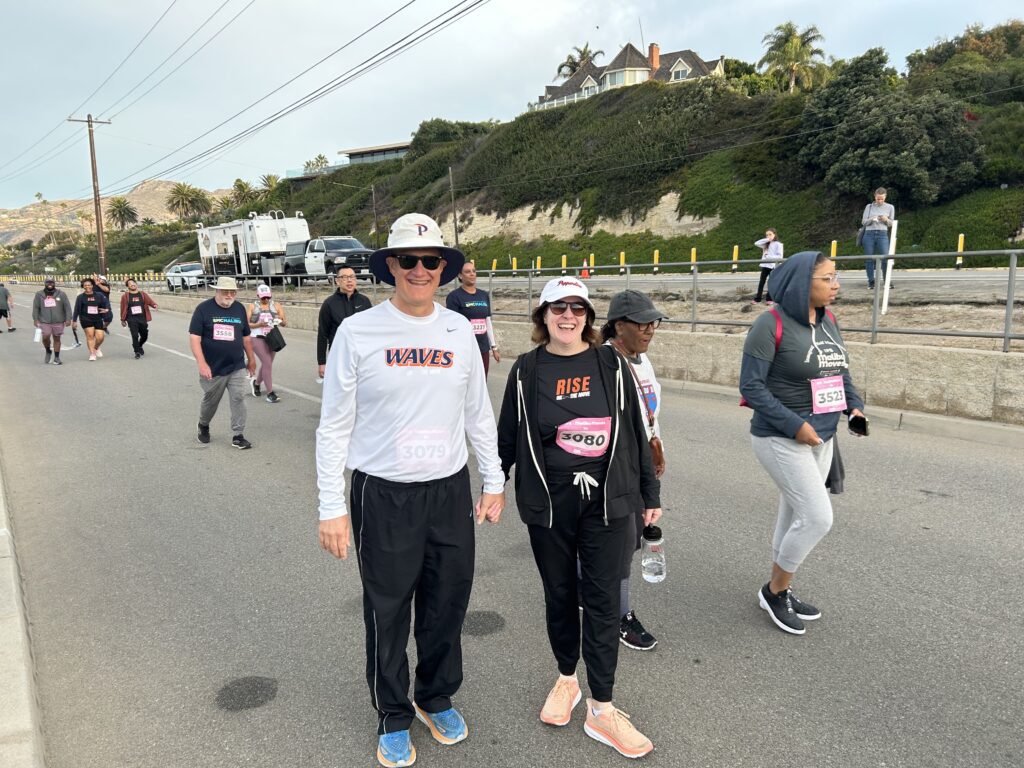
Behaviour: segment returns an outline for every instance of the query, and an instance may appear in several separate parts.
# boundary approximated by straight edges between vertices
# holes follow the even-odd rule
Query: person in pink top
[[[267,390],[266,401],[270,403],[276,403],[280,401],[273,388],[272,369],[276,352],[269,347],[266,337],[274,327],[287,325],[284,309],[281,305],[273,300],[270,286],[261,283],[257,288],[257,301],[250,306],[249,319],[254,351],[260,362],[259,370],[251,382],[252,393],[254,397],[261,397],[261,386],[265,385]]]

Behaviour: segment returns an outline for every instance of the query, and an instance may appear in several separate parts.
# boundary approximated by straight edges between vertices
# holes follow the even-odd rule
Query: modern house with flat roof
[[[724,55],[717,60],[705,61],[694,52],[688,49],[661,54],[658,44],[652,42],[646,57],[633,44],[626,44],[609,64],[603,67],[597,66],[589,59],[582,64],[578,70],[561,85],[547,86],[537,103],[529,104],[530,111],[556,107],[582,100],[610,89],[635,85],[651,79],[667,83],[677,83],[696,80],[706,77],[724,77]]]
[[[408,152],[412,142],[407,141],[375,146],[338,151],[338,155],[347,156],[349,164],[359,164],[372,163],[401,158]]]

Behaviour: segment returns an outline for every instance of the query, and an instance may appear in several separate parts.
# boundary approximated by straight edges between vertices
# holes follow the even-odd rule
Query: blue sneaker
[[[411,742],[409,729],[380,735],[378,744],[377,757],[379,764],[388,768],[394,768],[414,765],[416,758],[416,751]]]
[[[438,713],[427,713],[415,704],[416,717],[427,726],[436,741],[444,745],[452,745],[465,739],[468,735],[468,728],[461,714],[453,707]]]

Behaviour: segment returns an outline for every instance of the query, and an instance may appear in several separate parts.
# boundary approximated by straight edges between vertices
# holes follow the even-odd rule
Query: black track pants
[[[582,652],[592,697],[600,702],[612,700],[619,642],[620,604],[620,585],[624,555],[632,547],[634,531],[632,517],[610,519],[606,526],[603,516],[603,477],[600,489],[592,489],[589,501],[582,497],[579,487],[572,484],[572,476],[552,476],[548,478],[553,505],[553,526],[549,528],[537,525],[528,526],[532,547],[544,587],[548,636],[560,673],[574,675],[581,655],[581,620],[577,600],[577,556],[580,563],[582,579],[579,585],[584,609],[582,615]]]
[[[446,711],[463,680],[461,632],[471,593],[475,551],[474,517],[467,467],[447,478],[421,483],[395,483],[354,471],[352,476],[351,499],[352,525],[362,581],[367,660],[366,673],[372,702],[379,715],[378,734],[409,729],[415,714],[409,698],[409,673],[407,653],[411,608],[415,599],[415,638],[418,658],[414,700],[425,712]]]
[[[131,334],[133,347],[135,353],[140,353],[144,345],[148,339],[148,323],[143,320],[136,320],[128,319],[127,321],[129,330]]]

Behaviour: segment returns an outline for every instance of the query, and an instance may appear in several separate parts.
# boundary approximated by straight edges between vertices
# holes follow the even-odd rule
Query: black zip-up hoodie
[[[604,490],[604,521],[636,514],[638,510],[660,507],[660,482],[656,477],[646,432],[631,375],[624,367],[629,364],[610,346],[597,347],[602,385],[612,412],[612,438]],[[524,523],[552,527],[553,511],[548,487],[538,420],[537,353],[535,349],[518,357],[509,374],[498,423],[498,447],[504,473],[508,479],[512,465],[516,465],[515,492],[520,516]]]
[[[318,318],[317,351],[317,361],[320,366],[326,364],[328,348],[343,321],[357,312],[366,310],[372,306],[371,301],[357,290],[349,297],[339,289],[325,300],[321,307]]]

